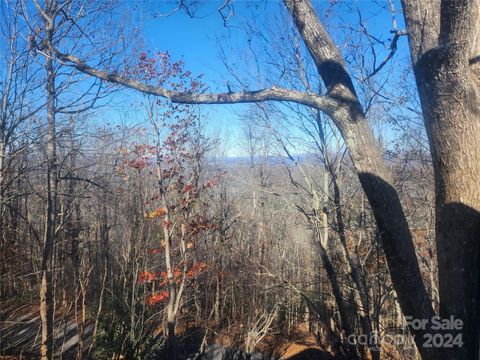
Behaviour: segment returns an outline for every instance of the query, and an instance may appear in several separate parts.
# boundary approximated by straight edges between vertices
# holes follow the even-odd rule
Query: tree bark
[[[355,335],[353,326],[352,326],[347,309],[347,306],[343,297],[342,293],[335,269],[327,252],[327,251],[321,243],[319,244],[321,255],[322,263],[332,288],[333,295],[339,312],[342,329],[344,330],[347,341],[350,337]],[[351,359],[360,359],[356,346],[347,342],[345,348],[349,355]],[[323,239],[319,241],[319,242],[323,242]]]
[[[436,6],[426,2],[405,1],[403,5],[406,22],[410,36],[409,41],[416,80],[432,154],[435,182],[436,208],[436,238],[439,273],[440,315],[444,319],[453,316],[463,321],[464,329],[457,331],[446,331],[454,335],[463,334],[464,347],[445,348],[442,353],[443,359],[479,359],[480,316],[479,312],[480,262],[480,190],[478,183],[480,176],[480,65],[479,61],[480,47],[480,1],[472,1],[443,1]],[[422,40],[420,23],[430,30]]]
[[[360,323],[364,334],[368,335],[369,339],[373,339],[373,330],[370,313],[370,308],[368,292],[358,259],[355,254],[352,258],[348,249],[346,233],[340,194],[340,189],[337,177],[337,172],[333,169],[329,169],[331,175],[334,193],[333,198],[336,216],[337,230],[340,240],[348,278],[354,283],[356,288],[353,292],[354,301],[355,301],[360,319]],[[380,349],[378,348],[381,344],[369,342],[369,347],[372,360],[380,360]]]
[[[53,266],[52,262],[55,239],[56,216],[57,210],[57,170],[56,147],[55,99],[55,74],[51,57],[46,57],[45,67],[47,78],[46,88],[47,98],[47,149],[47,216],[44,246],[42,259],[41,272],[40,301],[40,314],[42,327],[41,338],[41,356],[42,360],[49,360],[53,358],[53,321],[54,317],[52,300],[53,292],[52,275],[51,271]],[[46,20],[46,41],[51,42],[53,38],[53,24]]]

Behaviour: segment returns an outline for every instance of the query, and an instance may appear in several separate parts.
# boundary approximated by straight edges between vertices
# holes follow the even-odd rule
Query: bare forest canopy
[[[0,0],[0,359],[333,359],[373,359],[476,360],[480,353],[480,0],[278,1],[175,1]]]

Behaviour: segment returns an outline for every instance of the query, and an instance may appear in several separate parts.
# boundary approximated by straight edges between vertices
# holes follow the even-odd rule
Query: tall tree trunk
[[[463,321],[463,329],[446,331],[454,336],[462,334],[464,343],[463,347],[444,348],[442,355],[444,359],[479,359],[480,309],[480,188],[480,80],[480,0],[446,1],[433,5],[428,2],[405,1],[403,5],[406,20],[410,35],[409,39],[415,74],[432,155],[435,181],[436,211],[436,238],[439,273],[440,316],[447,319],[452,316]],[[422,36],[418,21],[431,33]]]
[[[53,358],[53,346],[54,342],[53,333],[53,323],[54,317],[52,299],[53,294],[52,273],[52,263],[55,240],[56,215],[57,211],[57,170],[56,147],[55,97],[55,75],[53,66],[53,62],[50,56],[46,58],[45,68],[47,77],[46,89],[47,97],[47,148],[47,213],[45,237],[41,269],[40,302],[40,314],[42,327],[41,336],[41,356],[42,360],[49,360]],[[46,40],[51,43],[53,36],[53,24],[46,25]]]
[[[0,138],[0,248],[1,252],[0,261],[0,274],[9,274],[7,262],[9,262],[7,252],[7,240],[5,215],[6,215],[5,197],[4,180],[4,169],[5,149],[4,142],[2,138]],[[0,285],[0,292],[4,297],[9,295],[10,280],[6,276]],[[2,319],[2,314],[0,314],[0,322]],[[3,134],[0,134],[0,137],[3,137]]]
[[[346,342],[345,348],[351,359],[358,359],[359,357],[356,346],[347,342],[351,337],[355,335],[353,326],[351,323],[347,307],[338,279],[334,266],[324,246],[320,243],[319,245],[321,254],[322,263],[332,288],[333,295],[339,312],[342,329],[345,332]]]
[[[172,360],[176,359],[176,340],[175,327],[176,317],[175,306],[177,295],[177,288],[174,276],[171,262],[170,237],[169,221],[168,206],[165,192],[166,190],[163,183],[162,170],[162,159],[157,155],[157,164],[156,168],[158,185],[160,196],[160,201],[165,213],[162,226],[163,230],[163,240],[165,243],[165,260],[168,288],[167,318],[166,331],[166,354],[168,359]],[[159,134],[157,130],[158,140],[159,138]],[[159,139],[158,144],[160,144]]]
[[[220,270],[217,270],[215,281],[215,289],[214,310],[214,315],[215,325],[218,326],[220,325],[221,317],[221,279]]]
[[[330,241],[328,217],[327,213],[324,208],[322,212],[319,208],[318,202],[314,200],[313,208],[317,208],[317,211],[322,213],[320,219],[314,219],[314,232],[316,236],[320,253],[321,260],[331,286],[335,301],[339,312],[341,324],[347,339],[345,347],[346,350],[352,358],[352,359],[359,358],[359,354],[357,351],[357,347],[353,344],[349,343],[350,338],[355,335],[354,328],[350,320],[350,316],[342,289],[339,282],[337,270],[333,265],[329,251],[329,245]],[[326,170],[323,175],[323,189],[325,207],[328,200],[329,173]],[[317,194],[313,197],[319,200]]]
[[[370,306],[368,292],[363,274],[356,253],[352,256],[349,251],[347,244],[347,241],[340,194],[340,188],[338,182],[336,170],[331,169],[331,175],[334,192],[334,202],[337,225],[338,229],[337,230],[340,240],[341,247],[347,270],[347,275],[355,285],[356,288],[353,292],[354,301],[355,301],[360,319],[362,330],[368,337],[368,338],[373,340],[373,330],[370,313]],[[372,343],[369,340],[369,346],[372,360],[380,360],[380,353],[378,347],[382,344]]]

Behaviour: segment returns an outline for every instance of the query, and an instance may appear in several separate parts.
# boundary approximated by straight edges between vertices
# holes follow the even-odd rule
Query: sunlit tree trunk
[[[451,316],[464,320],[464,329],[447,331],[455,336],[463,333],[463,347],[443,348],[442,359],[477,359],[479,355],[480,315],[480,189],[479,185],[480,171],[480,6],[479,0],[457,1],[412,1],[403,2],[406,23],[410,33],[409,40],[415,74],[432,155],[435,181],[436,211],[436,238],[439,275],[440,316],[447,319]]]
[[[48,56],[45,60],[45,67],[47,79],[46,87],[47,101],[47,137],[46,141],[47,153],[47,200],[46,227],[43,254],[41,268],[40,301],[40,313],[42,325],[41,340],[41,355],[42,359],[49,360],[53,358],[53,346],[54,342],[53,333],[53,323],[54,319],[53,306],[52,261],[55,242],[56,212],[57,214],[57,170],[56,147],[56,124],[55,119],[56,115],[55,106],[55,76],[52,59]],[[46,41],[51,43],[53,38],[53,24],[45,20]]]

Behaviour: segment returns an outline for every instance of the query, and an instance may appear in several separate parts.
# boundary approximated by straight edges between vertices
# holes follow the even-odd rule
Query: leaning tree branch
[[[322,96],[314,93],[298,91],[275,86],[257,91],[249,91],[231,92],[211,94],[203,93],[178,92],[161,87],[151,85],[119,74],[115,72],[110,72],[97,69],[90,66],[78,57],[69,54],[65,54],[54,48],[51,48],[52,52],[58,60],[70,65],[82,72],[102,80],[121,85],[129,88],[134,89],[146,94],[154,95],[166,98],[175,103],[192,104],[218,104],[249,103],[269,101],[284,101],[293,102],[318,109],[330,115],[334,113],[338,107],[338,102],[328,96]]]

